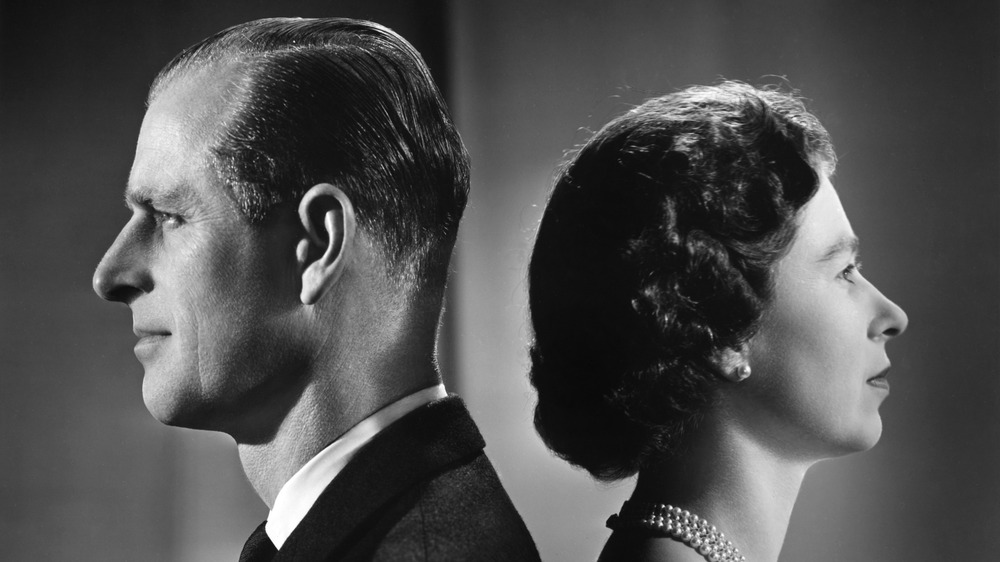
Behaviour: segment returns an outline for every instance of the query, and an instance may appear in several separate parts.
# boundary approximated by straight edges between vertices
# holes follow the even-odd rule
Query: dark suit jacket
[[[528,531],[484,453],[485,442],[460,398],[451,396],[418,408],[384,429],[356,454],[320,497],[274,558],[275,562],[317,560],[358,561],[362,560],[411,561],[536,561],[540,558]]]

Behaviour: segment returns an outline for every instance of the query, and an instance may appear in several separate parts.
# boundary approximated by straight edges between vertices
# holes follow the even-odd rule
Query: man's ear
[[[351,201],[343,191],[327,182],[312,187],[303,196],[298,208],[299,218],[304,230],[304,235],[297,245],[297,258],[301,274],[302,286],[300,297],[302,304],[316,304],[328,288],[335,284],[347,265],[352,251],[356,228],[355,212]]]

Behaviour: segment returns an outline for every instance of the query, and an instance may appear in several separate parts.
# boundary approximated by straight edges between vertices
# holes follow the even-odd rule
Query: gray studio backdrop
[[[183,47],[227,25],[270,15],[345,15],[379,20],[414,40],[442,81],[474,161],[473,192],[456,254],[443,357],[450,389],[462,393],[481,425],[492,457],[547,561],[593,559],[608,533],[603,524],[631,487],[600,485],[547,453],[531,427],[532,396],[526,377],[525,264],[553,171],[567,151],[616,114],[652,95],[724,77],[759,82],[778,74],[803,91],[833,136],[842,160],[834,181],[863,244],[866,275],[910,314],[909,332],[891,344],[893,393],[883,408],[884,439],[869,452],[820,464],[807,477],[789,532],[782,562],[990,560],[1000,546],[1000,242],[1000,4],[917,1],[896,4],[860,1],[630,1],[308,2],[104,2],[0,2],[0,394],[0,560],[120,560],[187,561],[235,560],[245,536],[267,515],[242,475],[231,439],[161,426],[147,415],[140,398],[141,368],[132,355],[129,312],[99,301],[89,287],[93,267],[128,215],[120,203],[149,82],[159,67]]]

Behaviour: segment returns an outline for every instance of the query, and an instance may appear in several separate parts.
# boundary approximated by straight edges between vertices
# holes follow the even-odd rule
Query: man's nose
[[[152,281],[147,267],[145,251],[130,221],[120,232],[99,263],[95,271],[92,282],[94,290],[103,299],[129,304],[141,294],[149,292],[152,288]]]

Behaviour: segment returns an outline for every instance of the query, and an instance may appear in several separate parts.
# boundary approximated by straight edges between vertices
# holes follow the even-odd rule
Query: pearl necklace
[[[620,513],[611,515],[607,522],[607,527],[613,530],[621,530],[632,529],[645,531],[654,536],[672,538],[696,550],[709,562],[746,562],[746,559],[730,541],[725,540],[725,536],[704,519],[687,511],[667,504],[645,503],[631,503],[626,501]]]

